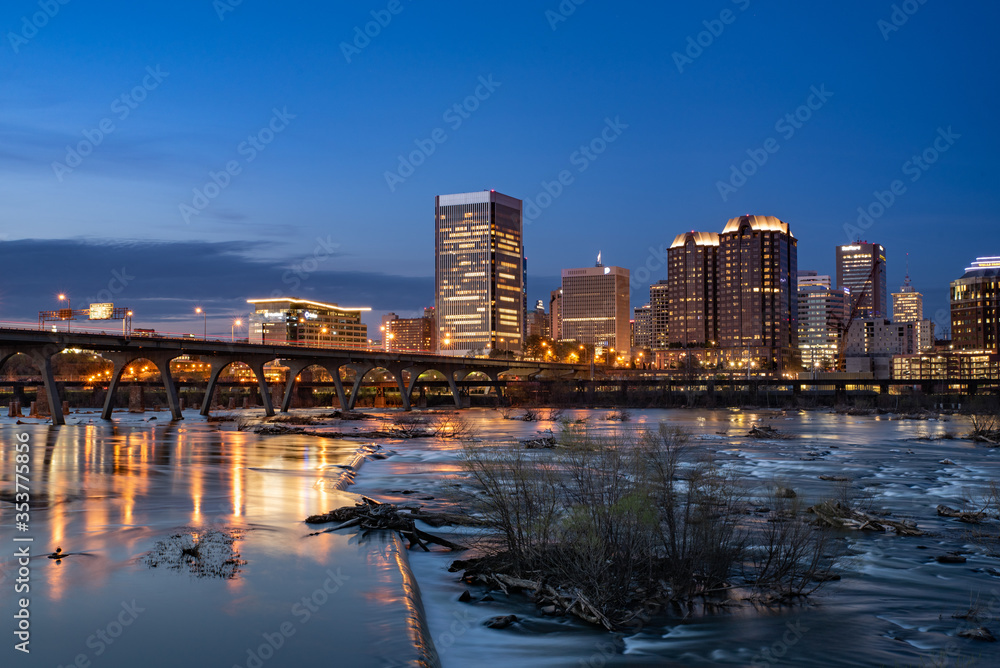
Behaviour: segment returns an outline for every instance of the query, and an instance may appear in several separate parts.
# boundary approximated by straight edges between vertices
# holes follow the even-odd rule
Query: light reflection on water
[[[259,437],[245,432],[225,431],[190,414],[183,423],[49,426],[0,423],[0,464],[5,492],[13,479],[15,433],[30,433],[32,448],[32,559],[31,590],[32,635],[30,656],[15,655],[18,666],[70,665],[78,655],[98,666],[243,666],[266,634],[288,621],[294,631],[265,666],[299,666],[323,657],[339,657],[347,665],[385,665],[388,655],[403,660],[416,656],[412,632],[419,599],[403,597],[408,577],[397,559],[371,559],[371,554],[394,547],[387,536],[374,536],[363,546],[350,533],[305,537],[313,530],[301,521],[307,516],[354,503],[355,496],[325,488],[325,466],[352,459],[358,443],[297,436]],[[236,546],[247,563],[233,580],[198,578],[189,573],[147,567],[143,557],[156,543],[186,529],[246,529]],[[133,599],[142,610],[134,622],[107,644],[98,636]],[[1,535],[5,573],[11,574],[12,505],[4,502]],[[324,601],[306,620],[303,608],[293,606],[314,594]],[[335,594],[323,589],[331,571],[345,576]],[[11,621],[16,603],[4,594],[0,614]],[[43,556],[58,547],[72,554],[59,562]],[[11,622],[2,622],[0,632],[10,638]],[[14,651],[4,646],[2,666]]]

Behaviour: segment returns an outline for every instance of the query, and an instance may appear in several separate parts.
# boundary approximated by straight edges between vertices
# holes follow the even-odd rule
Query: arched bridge
[[[22,352],[32,358],[41,373],[54,424],[64,424],[62,406],[52,368],[52,356],[68,349],[83,349],[97,352],[114,363],[102,415],[103,419],[111,419],[116,390],[127,365],[144,358],[157,367],[166,390],[168,405],[174,419],[181,419],[180,402],[170,369],[170,361],[185,355],[197,356],[210,362],[210,377],[200,414],[208,415],[213,395],[221,373],[233,363],[247,364],[257,379],[266,414],[271,417],[275,412],[264,375],[264,365],[277,360],[289,369],[281,410],[289,410],[296,376],[311,366],[319,366],[327,370],[333,378],[340,405],[348,410],[353,408],[365,375],[374,369],[384,368],[393,376],[401,394],[404,409],[409,410],[413,391],[420,375],[429,371],[439,371],[447,380],[457,407],[461,406],[458,383],[477,371],[496,383],[500,374],[507,372],[533,377],[571,377],[584,372],[585,366],[544,362],[456,357],[417,353],[390,353],[386,352],[240,343],[182,338],[128,337],[116,335],[0,329],[0,368],[12,356]],[[339,370],[345,367],[355,370],[355,379],[349,391],[344,386]]]

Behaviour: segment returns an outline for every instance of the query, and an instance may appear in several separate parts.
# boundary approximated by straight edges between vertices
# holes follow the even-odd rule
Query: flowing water
[[[352,530],[308,536],[317,529],[301,522],[306,516],[353,503],[357,494],[448,509],[465,488],[459,443],[434,438],[379,442],[386,457],[357,465],[370,442],[299,435],[257,436],[188,413],[180,424],[124,414],[115,427],[86,414],[73,414],[65,428],[0,420],[3,496],[0,526],[3,666],[346,666],[643,666],[647,665],[930,666],[1000,665],[998,645],[956,637],[958,630],[984,624],[1000,637],[1000,559],[971,535],[971,526],[937,516],[935,506],[967,507],[985,492],[988,481],[1000,478],[1000,452],[960,440],[919,440],[969,430],[963,419],[915,421],[806,412],[785,415],[748,411],[655,410],[638,412],[627,426],[601,419],[607,411],[566,411],[565,417],[586,418],[592,430],[607,431],[670,423],[692,431],[695,445],[734,470],[752,487],[781,482],[809,502],[837,495],[837,483],[820,480],[819,475],[844,475],[877,491],[877,504],[917,522],[928,534],[920,538],[845,532],[836,571],[842,578],[825,586],[807,605],[683,618],[658,616],[629,634],[608,634],[569,619],[544,617],[522,596],[475,603],[457,601],[466,587],[448,568],[455,553],[407,551],[395,537]],[[464,410],[484,441],[528,438],[553,425],[504,420],[495,410]],[[16,443],[25,438],[30,445],[31,508],[28,532],[17,531],[13,504]],[[30,598],[30,655],[15,650],[18,600]],[[752,424],[766,421],[796,439],[752,440],[741,437]],[[15,550],[30,545],[30,593],[14,593],[19,577]],[[482,620],[511,612],[521,620],[507,630],[486,629]],[[988,619],[976,624],[951,617],[976,603]],[[966,563],[940,564],[937,555],[962,551]],[[179,550],[196,540],[205,544],[196,560]],[[338,430],[366,429],[371,423],[341,422]],[[46,556],[58,547],[69,556],[57,561]]]

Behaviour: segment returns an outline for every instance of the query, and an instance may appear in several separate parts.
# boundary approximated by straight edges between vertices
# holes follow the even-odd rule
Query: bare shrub
[[[434,422],[430,428],[431,434],[436,437],[469,441],[473,441],[477,439],[479,431],[479,426],[474,422],[466,418],[453,415],[446,415]]]
[[[634,618],[649,600],[688,602],[697,597],[715,597],[740,584],[749,584],[755,600],[766,602],[812,593],[826,578],[825,539],[799,516],[797,501],[776,499],[773,523],[747,519],[745,510],[749,496],[736,475],[691,449],[687,432],[664,425],[653,431],[641,430],[598,436],[577,425],[565,424],[559,438],[566,449],[538,452],[498,446],[466,448],[464,462],[476,485],[478,505],[487,524],[499,538],[500,547],[484,558],[480,573],[544,582],[557,600],[562,592],[571,592],[613,627]]]
[[[526,422],[531,422],[539,420],[539,415],[537,410],[529,408],[525,408],[523,413],[519,419]]]
[[[972,430],[969,435],[972,440],[989,443],[991,445],[996,446],[1000,445],[1000,416],[993,414],[972,414],[970,418],[972,425]]]

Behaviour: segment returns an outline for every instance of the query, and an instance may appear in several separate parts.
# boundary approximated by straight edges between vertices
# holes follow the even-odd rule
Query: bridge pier
[[[289,412],[290,406],[293,396],[294,385],[299,374],[307,368],[320,363],[316,360],[296,360],[288,362],[288,375],[280,408],[280,412],[285,413]]]
[[[62,404],[54,376],[51,359],[53,355],[62,352],[63,348],[56,346],[34,347],[15,349],[6,347],[0,348],[0,368],[11,357],[21,352],[31,357],[42,377],[44,385],[43,389],[49,402],[53,425],[65,425],[65,417],[62,411]]]
[[[105,420],[110,420],[114,409],[116,391],[122,374],[127,366],[138,359],[147,359],[155,365],[159,371],[166,393],[168,406],[173,420],[183,419],[176,387],[170,369],[170,362],[180,355],[173,353],[112,353],[104,353],[105,358],[111,360],[114,365],[101,416]]]
[[[345,365],[355,370],[356,375],[348,402],[344,410],[354,410],[358,396],[359,390],[365,375],[376,367],[371,363],[365,362],[363,363],[353,363]]]
[[[200,413],[200,415],[207,417],[210,415],[211,404],[218,381],[222,371],[231,364],[239,360],[235,358],[229,357],[212,359],[210,375]]]
[[[257,379],[263,405],[266,417],[273,417],[275,413],[270,393],[264,373],[264,365],[271,361],[273,358],[255,356],[255,357],[239,360],[248,365],[254,373]]]
[[[33,357],[41,373],[44,384],[44,390],[48,399],[53,425],[65,425],[65,417],[62,411],[62,404],[55,381],[52,366],[52,353],[47,353],[43,351],[34,351],[29,355]]]

